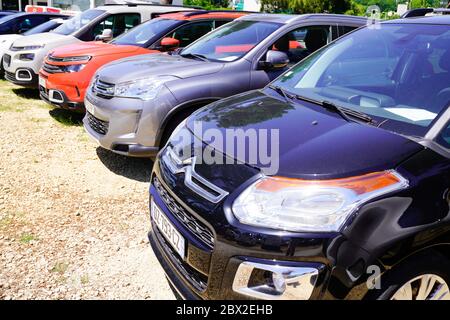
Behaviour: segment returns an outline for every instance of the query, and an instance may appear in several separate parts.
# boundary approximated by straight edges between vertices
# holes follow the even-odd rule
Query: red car
[[[115,60],[141,54],[168,52],[184,47],[211,31],[245,14],[244,12],[232,11],[207,11],[201,10],[166,14],[137,26],[108,43],[99,41],[61,47],[49,53],[39,74],[39,87],[41,99],[55,106],[75,111],[84,112],[84,101],[85,93],[90,81],[97,69],[106,64]]]

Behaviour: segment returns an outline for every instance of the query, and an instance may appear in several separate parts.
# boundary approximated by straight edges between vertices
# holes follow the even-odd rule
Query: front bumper
[[[3,68],[5,71],[5,79],[13,83],[21,86],[37,88],[38,86],[38,73],[42,63],[44,53],[40,51],[15,51],[7,50],[3,56]],[[20,57],[22,55],[28,55],[34,55],[33,60],[21,60]]]
[[[143,157],[155,157],[159,150],[159,146],[156,143],[156,137],[164,115],[164,110],[168,109],[171,104],[166,101],[161,103],[161,100],[143,101],[139,99],[121,98],[113,97],[109,99],[96,96],[88,90],[85,100],[86,115],[83,121],[84,127],[89,136],[101,146],[116,153],[128,156]],[[172,93],[167,94],[167,89],[161,91],[160,96],[166,97]]]
[[[49,104],[53,106],[65,109],[72,111],[83,113],[85,112],[84,103],[72,100],[67,96],[66,91],[58,89],[51,85],[46,75],[42,73],[39,74],[40,79],[38,83],[40,98]]]
[[[170,282],[182,297],[189,299],[276,299],[289,297],[299,299],[322,299],[333,266],[326,256],[326,245],[341,235],[313,235],[308,238],[301,235],[294,237],[275,237],[262,233],[247,233],[243,230],[237,230],[223,221],[223,210],[219,207],[208,214],[211,219],[207,219],[180,200],[180,196],[187,196],[186,192],[176,187],[175,194],[163,179],[161,162],[157,159],[154,165],[150,197],[187,241],[186,257],[182,258],[173,250],[152,219],[152,230],[149,234],[150,243]],[[237,279],[236,274],[247,274],[241,270],[244,264],[260,265],[262,269],[269,270],[275,267],[279,270],[316,270],[314,278],[305,272],[295,282],[287,285],[298,286],[302,289],[294,295],[280,295],[267,291],[268,287],[262,282],[264,272],[260,272],[248,279]],[[201,224],[200,229],[207,227],[214,235],[214,247],[212,248],[200,240],[194,229],[186,225],[180,218],[178,213],[184,210],[189,224]],[[191,197],[190,201],[197,201]],[[251,288],[246,288],[247,283]]]

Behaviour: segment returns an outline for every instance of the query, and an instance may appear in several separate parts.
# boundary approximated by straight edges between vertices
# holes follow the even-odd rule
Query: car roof
[[[433,16],[415,17],[401,19],[391,20],[383,22],[384,23],[394,23],[415,24],[433,24],[446,25],[450,25],[450,15],[437,15]]]
[[[363,23],[367,22],[367,18],[355,16],[335,14],[303,14],[299,15],[285,14],[250,14],[238,19],[240,20],[259,21],[272,22],[284,24],[289,24],[298,22],[302,21],[313,20],[322,20],[326,19],[333,20],[341,20],[358,22]]]
[[[159,16],[160,18],[178,20],[184,20],[188,21],[209,18],[230,18],[234,19],[243,16],[249,13],[241,11],[229,11],[231,10],[223,11],[218,11],[198,10],[190,11],[162,14]]]
[[[66,14],[62,14],[53,12],[19,12],[12,15],[8,15],[8,17],[14,17],[14,18],[23,16],[32,15],[48,16],[63,17],[67,16]]]

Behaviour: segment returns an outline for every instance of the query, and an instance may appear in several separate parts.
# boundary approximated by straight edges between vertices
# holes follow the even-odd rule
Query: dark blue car
[[[0,35],[5,34],[22,34],[41,24],[53,19],[65,17],[66,16],[56,13],[33,13],[22,12],[18,13],[6,15],[0,18]]]
[[[345,299],[448,300],[450,294],[450,16],[436,16],[392,21],[367,26],[331,43],[302,61],[263,89],[240,94],[214,103],[196,112],[178,127],[156,159],[151,179],[150,198],[152,229],[149,235],[151,244],[170,281],[181,296],[190,299]]]

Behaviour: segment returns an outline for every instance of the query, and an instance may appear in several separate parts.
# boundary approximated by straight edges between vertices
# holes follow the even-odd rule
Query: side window
[[[357,29],[357,27],[351,26],[339,26],[339,36],[342,36],[356,29]]]
[[[279,39],[272,45],[271,50],[277,50],[286,52],[290,60],[291,65],[298,62],[330,42],[331,34],[331,26],[309,26],[293,30]]]
[[[184,47],[211,31],[213,28],[213,21],[202,21],[200,22],[190,23],[183,26],[175,30],[172,34],[166,36],[174,38],[180,41],[180,47]]]
[[[140,24],[140,14],[136,13],[129,13],[127,14],[123,14],[111,15],[102,21],[97,24],[93,29],[91,34],[92,40],[98,35],[102,34],[103,30],[107,29],[111,29],[113,32],[113,38],[127,31],[136,25]]]
[[[216,20],[214,23],[214,28],[218,28],[225,24],[226,24],[232,21],[233,20]]]
[[[33,28],[38,25],[43,23],[48,20],[46,17],[40,16],[28,16],[18,21],[17,29],[17,33],[23,33]]]
[[[450,149],[450,121],[447,126],[440,134],[437,139],[437,142],[442,145],[446,148]]]

